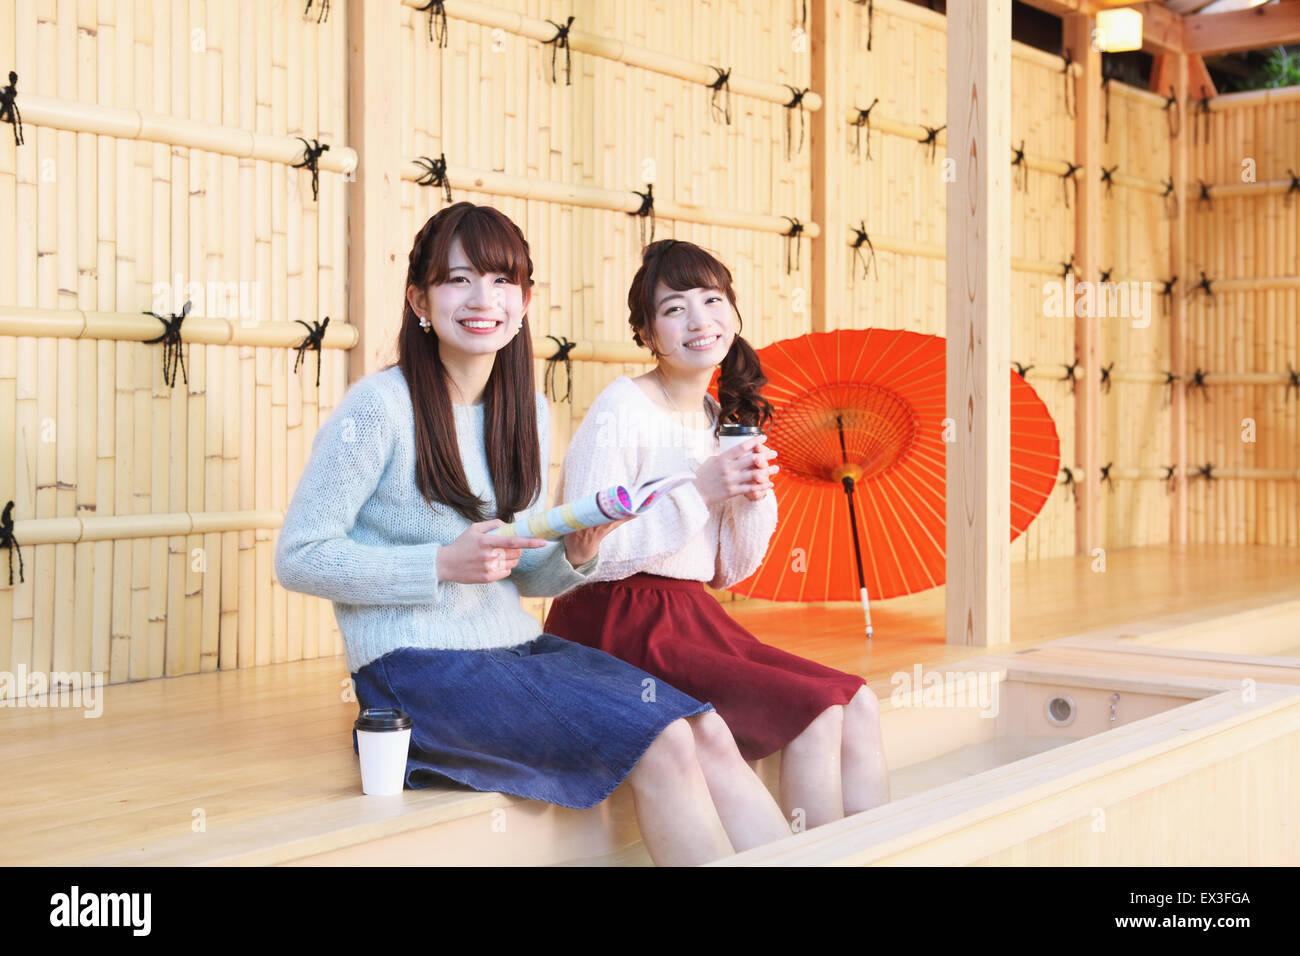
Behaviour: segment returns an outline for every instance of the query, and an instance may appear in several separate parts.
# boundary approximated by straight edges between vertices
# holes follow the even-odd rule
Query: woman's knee
[[[742,759],[733,735],[725,721],[714,711],[688,718],[693,732],[698,759],[702,762],[706,760],[717,762]]]
[[[842,737],[845,714],[845,707],[841,705],[833,705],[820,713],[792,743],[808,747],[838,747]]]
[[[854,696],[846,707],[846,720],[853,721],[861,726],[874,727],[879,725],[880,711],[879,700],[873,691],[864,684]]]
[[[658,779],[668,777],[676,779],[682,778],[693,772],[698,767],[694,735],[691,727],[684,718],[679,718],[666,726],[647,749],[633,771],[633,775],[638,778],[651,774]]]

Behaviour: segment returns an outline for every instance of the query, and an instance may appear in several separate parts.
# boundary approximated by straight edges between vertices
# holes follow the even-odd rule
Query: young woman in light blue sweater
[[[277,541],[274,570],[283,587],[332,599],[360,707],[394,707],[414,718],[405,782],[415,788],[456,782],[479,790],[506,792],[570,807],[591,808],[627,779],[646,847],[658,865],[706,862],[789,834],[780,808],[742,758],[728,728],[712,707],[607,654],[548,634],[520,607],[519,596],[557,596],[587,581],[599,564],[599,541],[616,525],[570,533],[558,542],[488,535],[492,529],[545,508],[550,416],[545,399],[534,391],[533,357],[527,317],[533,279],[527,242],[514,222],[491,207],[458,202],[430,218],[416,236],[409,263],[397,363],[357,381],[319,430]]]

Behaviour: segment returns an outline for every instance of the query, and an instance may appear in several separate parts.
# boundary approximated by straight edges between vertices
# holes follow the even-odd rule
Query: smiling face
[[[407,293],[417,315],[427,315],[439,340],[440,352],[445,358],[458,353],[467,356],[485,355],[497,352],[512,340],[522,321],[530,300],[530,294],[503,272],[480,273],[469,260],[458,237],[451,242],[448,255],[447,274],[443,281],[430,284],[423,296],[412,287]]]
[[[703,287],[675,291],[662,282],[657,282],[654,296],[655,306],[652,334],[660,356],[660,362],[668,370],[696,371],[718,365],[726,355],[736,335],[736,314],[725,294],[719,289]]]

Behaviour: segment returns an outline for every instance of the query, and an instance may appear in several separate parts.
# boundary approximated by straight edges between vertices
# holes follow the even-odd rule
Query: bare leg
[[[797,737],[786,746],[782,753],[780,776],[781,805],[788,819],[793,819],[801,810],[806,829],[843,817],[844,809],[841,776],[842,735],[844,720],[844,707],[836,705],[824,711]]]
[[[687,718],[694,732],[698,758],[717,812],[736,853],[790,835],[791,830],[778,805],[761,780],[741,756],[730,730],[716,711]]]
[[[697,758],[692,728],[684,719],[678,719],[667,726],[650,746],[628,776],[627,781],[633,793],[637,817],[644,843],[654,863],[660,866],[690,866],[712,861],[732,854],[733,850],[710,797],[708,786]]]
[[[889,802],[890,798],[889,778],[885,761],[878,698],[865,684],[845,708],[842,760],[843,788],[843,805],[846,813],[856,813]]]

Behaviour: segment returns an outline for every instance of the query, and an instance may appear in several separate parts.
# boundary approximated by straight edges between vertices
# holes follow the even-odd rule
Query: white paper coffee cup
[[[728,424],[722,426],[719,433],[720,453],[724,453],[731,449],[756,437],[765,437],[757,426],[745,426]]]
[[[409,715],[401,711],[388,708],[369,708],[362,711],[354,724],[360,761],[363,792],[370,795],[393,795],[402,793],[405,780],[405,772],[413,723]]]

